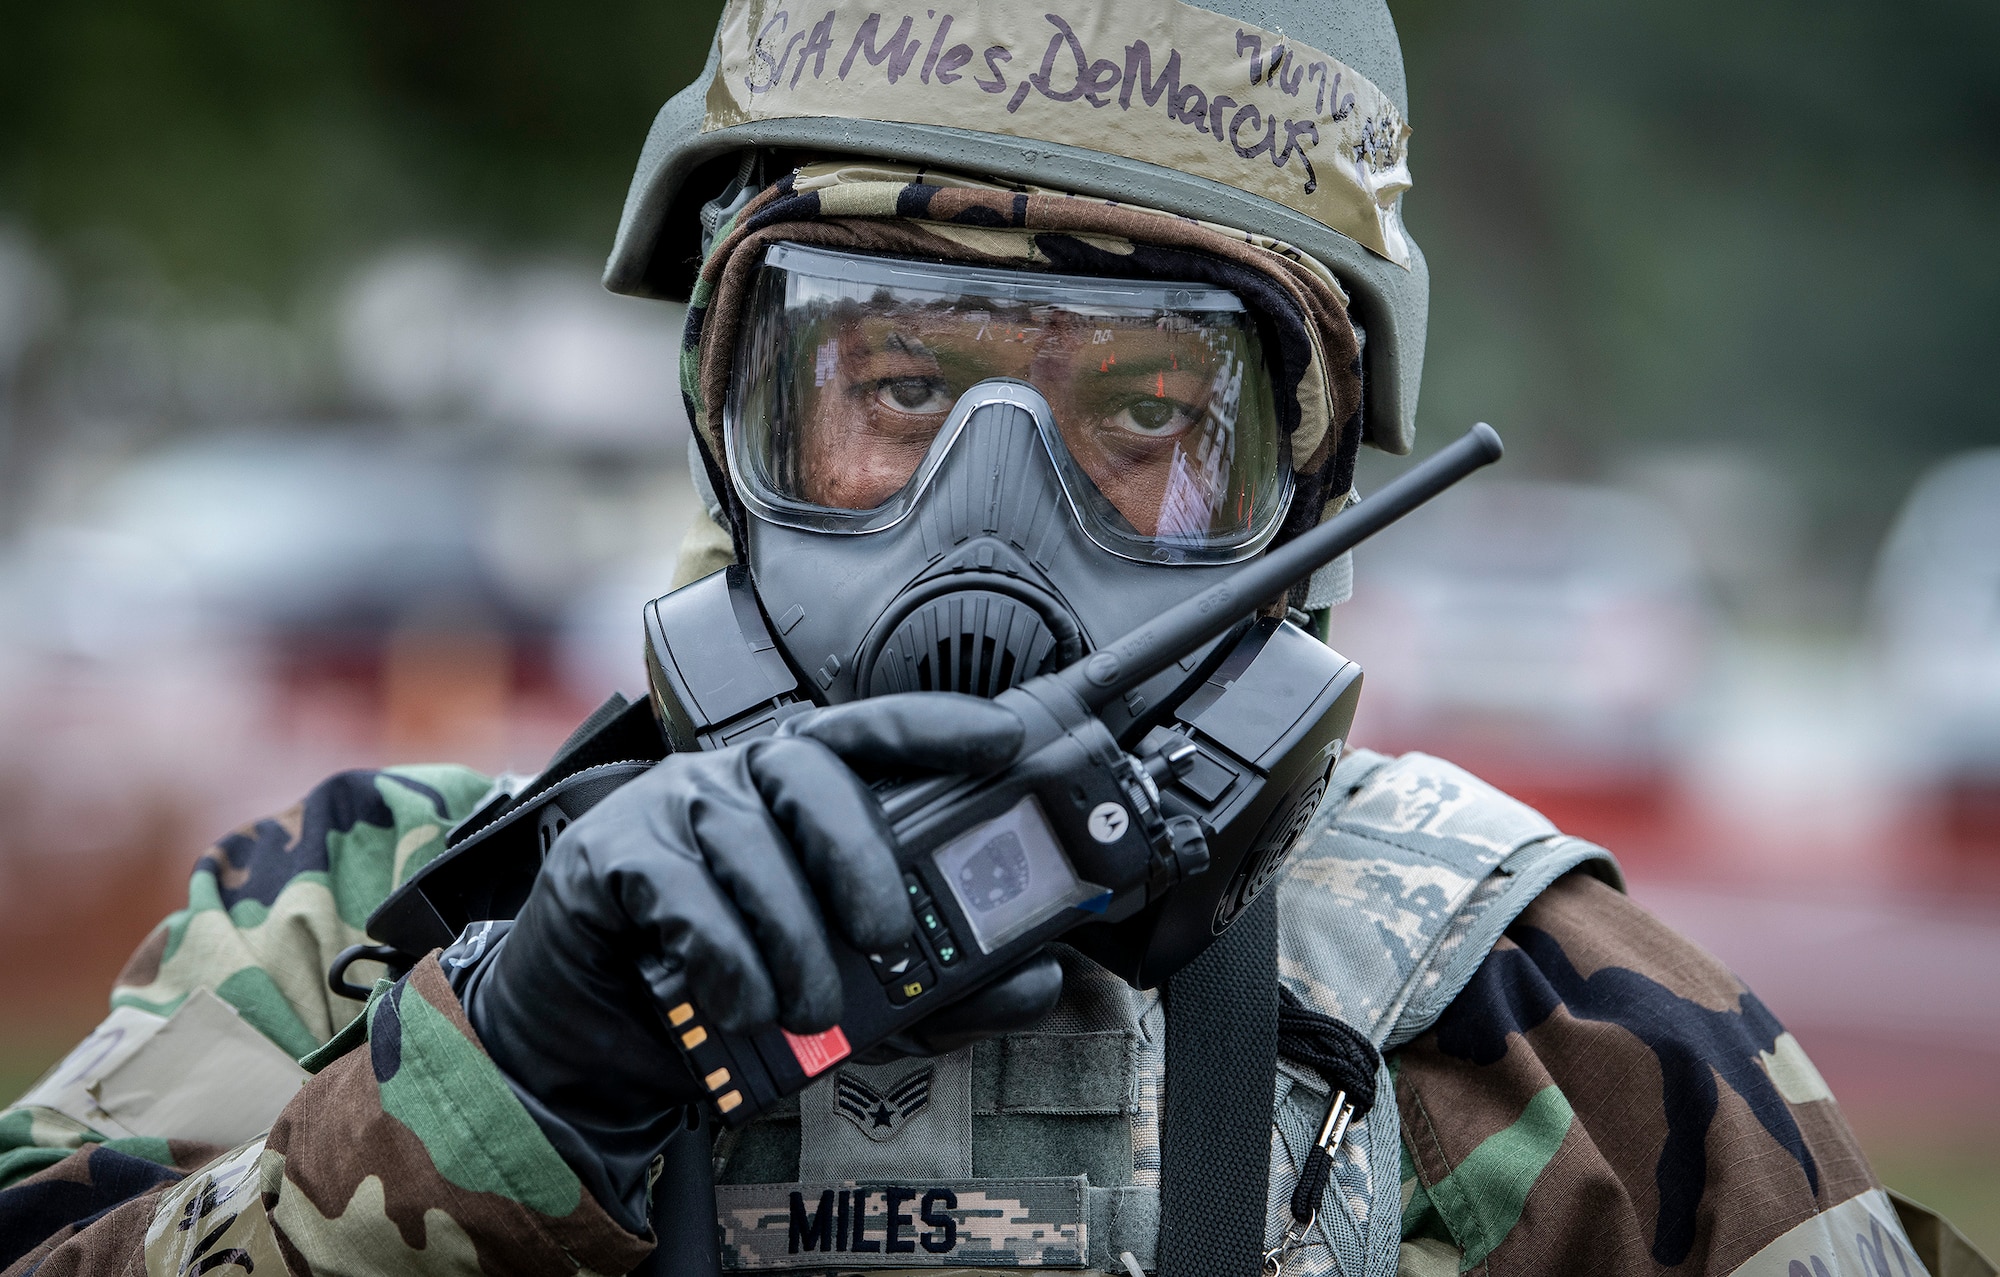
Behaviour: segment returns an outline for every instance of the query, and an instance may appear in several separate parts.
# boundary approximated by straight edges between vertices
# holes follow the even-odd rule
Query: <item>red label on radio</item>
[[[850,1055],[851,1047],[840,1027],[836,1026],[821,1033],[808,1036],[800,1036],[780,1030],[806,1076],[812,1078]]]

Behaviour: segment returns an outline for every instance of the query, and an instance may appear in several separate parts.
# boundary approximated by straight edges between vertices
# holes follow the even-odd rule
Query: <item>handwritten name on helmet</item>
[[[811,116],[937,124],[1061,143],[1172,167],[1274,199],[1407,266],[1396,200],[1408,186],[1407,125],[1388,98],[1364,77],[1331,56],[1273,33],[1173,0],[1143,5],[1070,4],[1064,9],[1012,0],[985,0],[958,10],[732,0],[719,32],[722,60],[708,97],[705,131],[759,119]]]

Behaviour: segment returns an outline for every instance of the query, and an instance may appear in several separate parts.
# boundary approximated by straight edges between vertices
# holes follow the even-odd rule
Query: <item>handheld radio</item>
[[[868,1050],[1002,975],[1059,936],[1137,987],[1151,987],[1197,955],[1271,882],[1318,807],[1353,720],[1361,670],[1288,622],[1253,618],[1264,602],[1501,454],[1500,437],[1484,423],[1361,503],[1222,579],[1113,643],[998,695],[1027,728],[1014,763],[994,775],[937,777],[877,787],[909,893],[909,937],[886,951],[859,953],[830,935],[844,993],[841,1022],[819,1035],[723,1033],[692,998],[665,999],[672,1033],[724,1124],[737,1127],[851,1055]],[[527,897],[542,858],[571,820],[668,751],[714,748],[767,733],[813,703],[778,650],[742,568],[730,568],[647,605],[652,706],[614,706],[525,791],[493,802],[453,830],[448,850],[398,889],[369,920],[369,933],[386,944],[352,949],[334,964],[336,989],[347,964],[363,956],[405,966],[475,921],[513,917]],[[1133,695],[1171,673],[1178,700],[1147,715],[1132,712]],[[1102,717],[1114,705],[1148,728],[1128,753]]]

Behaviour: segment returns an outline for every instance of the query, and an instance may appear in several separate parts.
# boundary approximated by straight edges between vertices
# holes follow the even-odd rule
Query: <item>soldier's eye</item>
[[[901,412],[920,414],[943,412],[950,407],[947,387],[939,377],[890,377],[877,383],[876,400],[885,406]]]
[[[1181,433],[1192,425],[1198,414],[1191,406],[1172,399],[1150,397],[1131,401],[1111,418],[1111,424],[1129,433],[1147,437],[1165,437]]]

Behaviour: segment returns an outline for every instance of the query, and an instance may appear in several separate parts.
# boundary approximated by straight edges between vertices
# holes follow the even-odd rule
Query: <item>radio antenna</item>
[[[1236,623],[1319,568],[1503,454],[1502,440],[1490,426],[1481,422],[1456,441],[1325,524],[1303,534],[1053,676],[1094,713],[1187,654],[1227,632]]]

